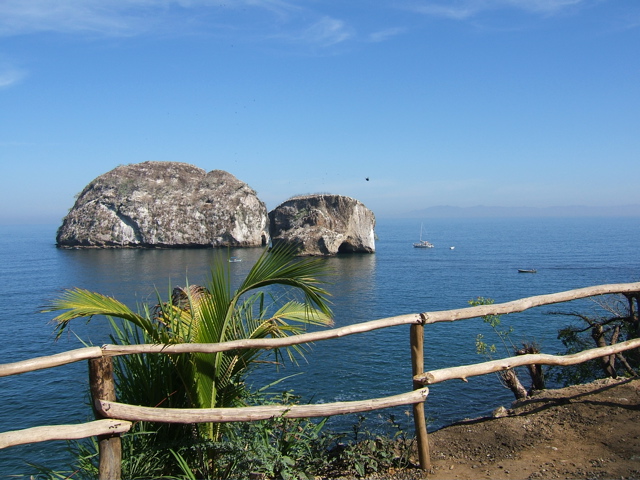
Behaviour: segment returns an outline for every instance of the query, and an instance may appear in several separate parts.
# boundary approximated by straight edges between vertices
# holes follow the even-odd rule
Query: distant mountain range
[[[503,217],[640,217],[640,204],[630,205],[603,207],[574,206],[536,207],[508,207],[488,206],[458,207],[445,205],[429,207],[424,209],[408,212],[407,217],[412,218],[418,217],[427,218],[467,218],[490,217],[496,218]]]

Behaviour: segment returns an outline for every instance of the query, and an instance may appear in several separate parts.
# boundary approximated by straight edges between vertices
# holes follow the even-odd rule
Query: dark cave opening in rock
[[[357,251],[355,247],[351,244],[347,242],[343,242],[339,247],[338,249],[338,253],[352,253]]]

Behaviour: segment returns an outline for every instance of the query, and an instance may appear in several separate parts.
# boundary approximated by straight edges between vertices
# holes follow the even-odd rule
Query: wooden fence
[[[90,388],[97,420],[85,424],[45,426],[0,433],[0,448],[52,440],[67,440],[97,436],[99,441],[100,465],[100,479],[119,479],[121,464],[120,435],[131,428],[132,422],[145,421],[173,423],[228,422],[246,422],[282,416],[289,418],[322,417],[375,410],[402,405],[413,405],[413,410],[420,465],[425,470],[430,468],[429,452],[424,407],[429,385],[453,379],[462,379],[526,365],[572,365],[596,358],[615,355],[623,351],[640,347],[640,338],[564,356],[530,354],[470,365],[424,371],[424,327],[430,324],[519,312],[535,307],[608,294],[623,294],[636,300],[635,316],[640,292],[640,282],[634,283],[603,285],[526,298],[501,304],[483,305],[461,309],[404,315],[361,323],[344,327],[276,339],[239,340],[216,344],[130,345],[109,345],[82,348],[58,354],[0,365],[0,377],[54,367],[84,360],[89,360]],[[116,402],[112,363],[112,356],[147,353],[170,354],[199,352],[210,353],[245,348],[259,348],[270,349],[337,338],[399,325],[410,325],[410,343],[413,378],[413,390],[393,396],[356,401],[306,405],[200,409],[173,409],[133,406]]]

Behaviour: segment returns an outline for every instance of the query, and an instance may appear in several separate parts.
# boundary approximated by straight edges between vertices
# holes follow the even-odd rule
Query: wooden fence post
[[[90,389],[94,414],[97,419],[105,418],[95,409],[95,402],[100,399],[105,400],[116,401],[115,387],[112,357],[102,357],[89,360],[89,375]],[[99,480],[121,480],[121,441],[120,434],[98,435],[99,451]]]
[[[423,470],[429,470],[431,466],[425,414],[425,407],[424,402],[413,404],[413,412],[414,422],[417,439],[418,454],[420,466]],[[424,373],[424,324],[412,324],[410,327],[410,339],[413,376]],[[424,388],[423,384],[413,381],[413,390]]]

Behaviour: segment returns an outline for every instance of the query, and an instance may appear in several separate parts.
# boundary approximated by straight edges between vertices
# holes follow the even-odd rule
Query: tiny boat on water
[[[428,241],[422,239],[422,224],[421,226],[420,237],[420,241],[415,243],[413,243],[413,247],[416,248],[434,248],[434,245]]]
[[[420,241],[413,244],[414,248],[434,248],[434,245],[431,243],[425,240],[420,240]]]
[[[535,269],[518,269],[518,272],[521,273],[537,273],[537,270]]]

